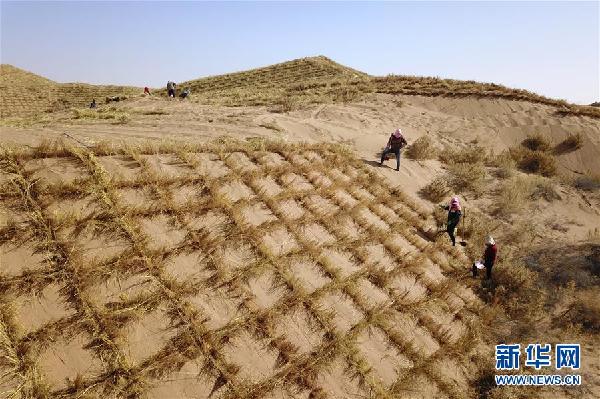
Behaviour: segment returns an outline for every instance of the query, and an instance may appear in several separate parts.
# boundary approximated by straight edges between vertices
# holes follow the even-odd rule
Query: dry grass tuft
[[[485,181],[487,173],[483,164],[481,163],[454,163],[449,165],[448,169],[449,179],[449,185],[453,190],[453,191],[458,193],[470,191],[477,195],[479,195],[483,193],[485,186]]]
[[[498,189],[497,196],[497,206],[494,210],[494,213],[506,216],[527,209],[526,204],[532,200],[543,199],[549,202],[561,199],[556,189],[556,185],[551,179],[539,176],[522,175],[513,177],[504,181]]]
[[[485,163],[491,157],[485,148],[477,145],[467,147],[455,150],[456,149],[446,148],[440,152],[439,157],[440,161],[447,164],[462,163],[470,164]]]
[[[528,173],[533,173],[548,177],[555,175],[557,170],[555,157],[543,151],[536,151],[521,147],[515,147],[510,149],[510,154],[517,164],[520,169]]]
[[[422,136],[409,146],[406,152],[407,157],[417,160],[434,159],[437,157],[439,150],[434,146],[433,141],[429,136]]]
[[[504,179],[512,177],[514,175],[517,166],[515,161],[507,150],[493,157],[491,157],[489,161],[490,166],[496,167],[495,174],[498,178]]]
[[[537,134],[528,135],[527,138],[522,141],[521,145],[526,148],[532,151],[548,151],[551,146],[550,142],[541,134],[537,133]]]
[[[447,178],[443,176],[436,176],[431,182],[426,185],[419,191],[419,195],[423,198],[435,203],[439,202],[446,198],[450,192],[447,182]]]
[[[575,151],[583,147],[583,139],[582,134],[579,133],[575,134],[570,134],[561,142],[554,148],[554,153],[558,155],[563,154],[570,152]]]

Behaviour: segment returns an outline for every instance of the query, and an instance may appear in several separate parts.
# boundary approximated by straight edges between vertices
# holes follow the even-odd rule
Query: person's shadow
[[[386,165],[385,161],[383,165],[380,165],[379,161],[363,159],[362,160],[363,163],[372,167],[383,168],[388,168],[395,169],[391,167],[387,165]]]

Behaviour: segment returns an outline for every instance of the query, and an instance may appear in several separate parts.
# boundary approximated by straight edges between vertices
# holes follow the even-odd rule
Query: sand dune
[[[513,340],[518,321],[505,302],[529,301],[530,297],[515,298],[505,276],[524,272],[512,264],[500,263],[497,271],[502,294],[466,277],[474,254],[480,252],[479,234],[493,228],[505,260],[525,247],[533,253],[551,241],[560,249],[586,247],[591,232],[600,224],[599,192],[580,190],[570,182],[576,176],[600,174],[600,121],[587,115],[557,115],[556,105],[508,99],[369,93],[354,101],[308,104],[286,113],[269,105],[229,107],[153,97],[136,97],[96,113],[57,111],[43,117],[8,118],[3,121],[0,187],[0,341],[1,392],[17,391],[21,397],[324,398],[370,397],[451,398],[475,397],[485,388],[480,379],[494,357],[487,336],[500,333]],[[482,228],[464,224],[458,235],[472,234],[466,247],[450,247],[445,236],[436,236],[435,204],[421,197],[420,190],[439,175],[445,176],[451,166],[437,159],[418,160],[403,158],[400,172],[376,165],[378,153],[395,127],[401,127],[410,144],[426,135],[436,147],[454,150],[479,146],[496,154],[519,145],[530,134],[541,133],[554,147],[569,135],[579,134],[583,143],[579,149],[555,155],[558,176],[546,180],[558,197],[527,198],[512,215],[494,213],[506,180],[495,175],[495,167],[487,164],[484,193],[458,192],[467,211],[467,224],[481,215]],[[599,386],[596,335],[552,324],[545,318],[536,339],[578,339],[585,343],[586,368],[581,371],[588,384],[577,390],[540,390],[544,397],[597,397]],[[582,292],[596,293],[592,274],[583,284],[574,273],[576,292],[566,284],[555,292],[567,292],[554,312],[563,313]],[[525,182],[539,177],[513,170]],[[583,252],[574,252],[574,258],[583,261]],[[53,82],[35,81],[39,87]]]

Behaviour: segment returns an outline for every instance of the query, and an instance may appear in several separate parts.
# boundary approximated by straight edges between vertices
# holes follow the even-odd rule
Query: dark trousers
[[[457,224],[451,224],[447,226],[447,232],[451,240],[453,246],[455,246],[455,241],[456,239],[454,234],[456,229]]]
[[[484,264],[484,265],[486,269],[486,277],[487,279],[491,279],[492,269],[493,265],[491,264]],[[473,277],[477,277],[478,273],[478,270],[474,263],[472,267],[472,269]]]
[[[400,164],[400,148],[397,149],[387,148],[383,151],[380,163],[383,164],[385,156],[388,154],[393,153],[395,154],[397,167],[395,168],[398,170],[399,170]]]
[[[169,89],[168,92],[168,96],[171,97],[175,97],[175,90],[173,89]]]

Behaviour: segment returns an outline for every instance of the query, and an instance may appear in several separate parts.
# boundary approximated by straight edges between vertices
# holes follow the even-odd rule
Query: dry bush
[[[407,157],[415,160],[434,159],[436,158],[438,153],[438,149],[434,146],[433,141],[429,136],[422,136],[407,148],[406,153]]]
[[[440,161],[447,164],[460,163],[466,163],[470,164],[483,163],[487,162],[489,158],[489,154],[486,149],[478,145],[474,145],[457,150],[451,149],[447,147],[442,151],[440,152],[439,157]]]
[[[513,332],[517,335],[522,335],[536,330],[537,326],[533,321],[538,320],[543,308],[546,298],[546,294],[538,284],[540,277],[537,273],[526,266],[523,262],[518,259],[509,257],[503,258],[502,262],[495,266],[493,272],[495,281],[497,285],[492,295],[492,301],[496,303],[502,303],[505,310],[519,327]]]
[[[523,175],[513,177],[504,181],[499,187],[497,194],[497,207],[493,210],[495,214],[506,216],[517,212],[523,209],[527,202],[542,198],[549,202],[560,199],[561,198],[556,189],[555,183],[551,180],[547,178],[539,176],[533,176]]]
[[[503,151],[502,153],[490,158],[489,161],[489,166],[496,167],[495,174],[498,178],[506,179],[512,177],[514,174],[517,166],[515,160],[513,159],[508,151]]]
[[[514,89],[492,83],[485,83],[470,81],[463,81],[451,79],[443,79],[432,77],[422,77],[395,75],[390,75],[383,77],[374,77],[370,79],[374,91],[380,93],[414,95],[460,97],[473,96],[479,98],[501,98],[511,100],[526,101],[551,105],[557,108],[557,115],[586,115],[596,118],[600,117],[600,109],[594,107],[569,104],[562,100],[551,99],[522,89]]]
[[[570,134],[560,143],[554,148],[554,154],[562,154],[574,151],[581,148],[583,145],[583,138],[580,133],[575,134]]]
[[[453,163],[448,167],[449,177],[449,186],[457,193],[468,191],[470,191],[476,194],[480,194],[483,192],[486,175],[486,171],[482,163]]]
[[[551,145],[549,141],[541,134],[537,133],[537,134],[528,135],[527,138],[522,141],[521,145],[526,148],[533,151],[546,151],[550,149]]]
[[[419,195],[423,198],[435,203],[439,202],[446,198],[450,192],[450,189],[447,184],[447,179],[442,176],[438,176],[425,186],[419,191]]]
[[[444,228],[447,222],[447,218],[448,212],[441,207],[436,205],[433,209],[432,215],[435,222],[437,228],[440,230]]]
[[[462,239],[471,243],[466,249],[470,257],[474,259],[481,257],[483,250],[483,243],[485,242],[485,238],[495,230],[497,226],[497,222],[495,222],[490,218],[484,214],[478,211],[469,211],[465,208],[463,208],[463,216],[458,226],[457,233]]]
[[[510,155],[516,162],[519,168],[526,172],[539,174],[548,177],[555,175],[557,170],[555,157],[543,151],[535,151],[521,147],[514,147],[510,149]]]

